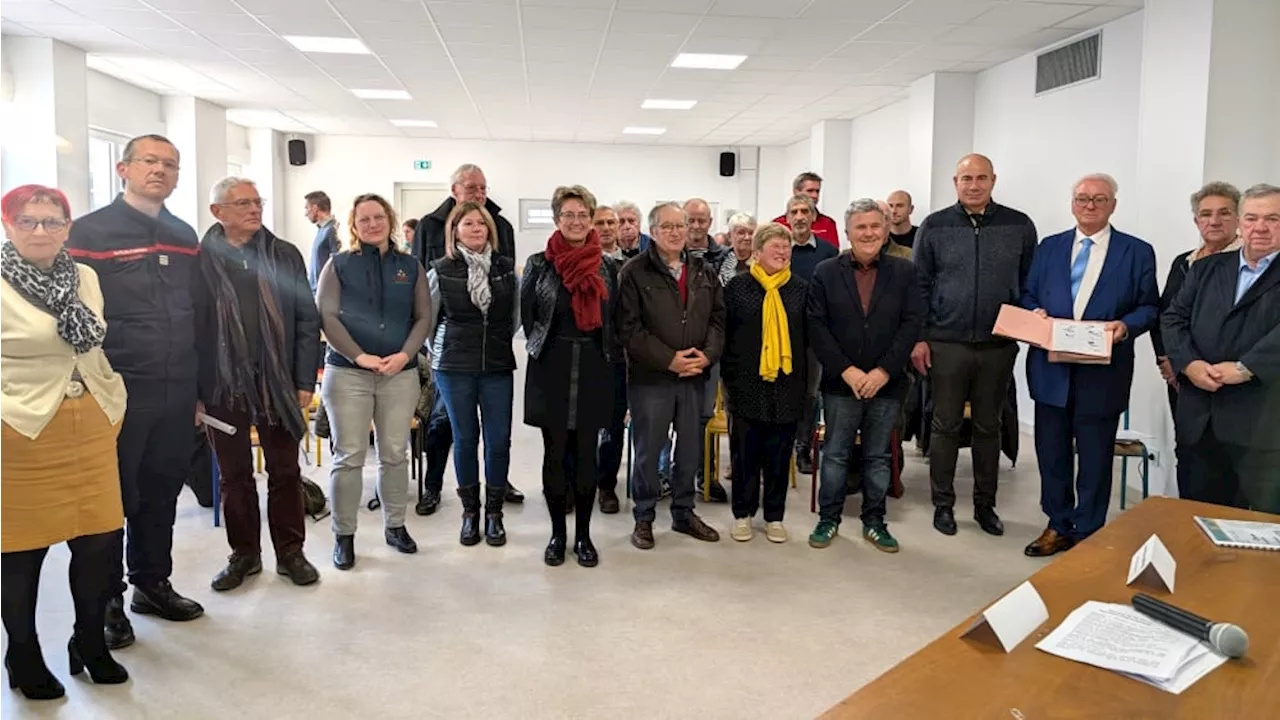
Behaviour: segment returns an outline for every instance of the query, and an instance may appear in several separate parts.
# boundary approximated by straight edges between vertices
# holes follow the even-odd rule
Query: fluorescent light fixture
[[[351,92],[358,98],[369,100],[410,100],[412,99],[408,92],[401,90],[373,89],[352,89]]]
[[[635,126],[628,126],[623,129],[623,134],[644,135],[661,135],[666,132],[666,128]]]
[[[651,99],[645,99],[642,104],[642,109],[663,110],[690,110],[697,104],[696,100]]]
[[[681,68],[727,70],[734,70],[748,57],[744,55],[687,53],[681,53],[671,62],[671,67]]]
[[[408,128],[433,128],[437,127],[437,123],[430,120],[404,119],[392,119],[391,122],[394,126]]]
[[[307,36],[285,35],[281,37],[299,50],[308,53],[359,54],[372,54],[368,47],[358,38]]]

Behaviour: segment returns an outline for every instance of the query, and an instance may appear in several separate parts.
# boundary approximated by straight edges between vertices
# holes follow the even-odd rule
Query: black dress
[[[576,325],[571,306],[570,293],[560,284],[549,338],[539,357],[529,359],[525,387],[525,424],[539,428],[596,431],[608,426],[613,408],[614,368],[606,359],[603,347],[603,331],[599,329],[584,333]]]

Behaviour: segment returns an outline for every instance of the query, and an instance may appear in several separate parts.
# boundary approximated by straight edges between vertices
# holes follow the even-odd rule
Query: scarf
[[[216,383],[213,400],[215,404],[248,411],[254,425],[282,425],[299,441],[305,433],[301,412],[297,402],[295,384],[282,356],[285,340],[284,323],[272,288],[276,286],[278,269],[270,246],[276,238],[264,228],[259,231],[252,246],[258,278],[260,344],[259,373],[255,373],[255,365],[248,357],[248,348],[236,293],[224,259],[231,249],[221,224],[215,223],[204,236],[199,259],[202,277],[210,290],[216,315],[217,355],[215,362]]]
[[[3,279],[35,306],[56,317],[58,335],[81,355],[102,344],[106,333],[105,324],[83,302],[79,296],[79,270],[65,248],[60,249],[49,272],[42,270],[20,255],[12,242],[5,242],[0,253]]]
[[[766,290],[762,308],[762,340],[759,371],[761,378],[768,382],[776,382],[780,370],[788,375],[792,373],[792,351],[789,334],[789,324],[785,308],[778,290],[791,279],[791,271],[789,265],[773,275],[768,275],[761,264],[756,263],[751,266],[750,275]]]
[[[577,328],[586,333],[602,327],[601,303],[608,295],[600,273],[602,254],[597,233],[593,228],[589,233],[584,243],[577,247],[572,246],[558,230],[548,239],[545,255],[548,261],[552,263],[571,297],[571,306]]]
[[[492,301],[492,295],[489,276],[491,271],[492,253],[492,247],[486,244],[482,252],[473,252],[458,242],[456,246],[466,264],[468,273],[467,282],[467,289],[473,303],[486,317]]]

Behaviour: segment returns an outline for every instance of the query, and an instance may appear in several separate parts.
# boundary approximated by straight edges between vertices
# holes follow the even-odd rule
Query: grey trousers
[[[634,517],[637,522],[654,522],[656,515],[656,506],[660,493],[658,474],[658,457],[668,438],[668,431],[674,424],[675,436],[673,475],[670,482],[672,496],[671,511],[673,522],[686,523],[694,508],[695,472],[701,467],[702,429],[701,419],[704,400],[704,381],[681,381],[657,385],[628,384],[628,393],[636,453],[636,470],[633,480]]]
[[[384,377],[367,370],[327,366],[322,387],[323,401],[329,413],[334,451],[334,458],[330,476],[333,532],[338,535],[355,534],[363,489],[363,471],[369,443],[370,423],[373,425],[378,465],[378,490],[385,528],[403,527],[408,499],[408,447],[412,417],[417,404],[419,388],[416,368],[407,368],[394,376]]]

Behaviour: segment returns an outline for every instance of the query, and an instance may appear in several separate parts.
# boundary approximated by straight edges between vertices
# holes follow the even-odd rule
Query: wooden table
[[[1211,720],[1280,718],[1280,553],[1215,547],[1192,520],[1193,516],[1277,522],[1280,516],[1154,496],[1133,507],[1082,544],[1060,556],[1030,578],[1048,608],[1049,619],[1009,653],[960,636],[983,609],[830,709],[823,717],[888,719],[993,718],[1126,718]],[[1115,673],[1051,655],[1033,647],[1087,599],[1126,604],[1138,589],[1216,621],[1234,623],[1247,630],[1251,650],[1241,660],[1229,660],[1178,696]],[[1130,557],[1153,532],[1158,534],[1177,562],[1175,594],[1125,584]],[[1009,553],[1019,550],[1009,542]]]

